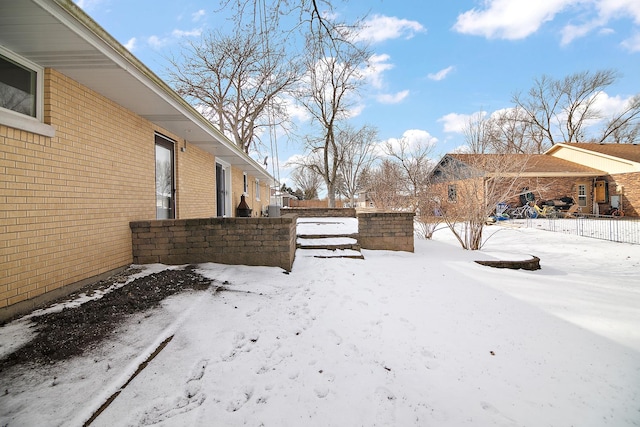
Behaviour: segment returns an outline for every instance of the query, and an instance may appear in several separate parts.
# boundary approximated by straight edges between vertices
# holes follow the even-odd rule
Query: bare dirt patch
[[[167,270],[138,278],[126,285],[108,292],[98,299],[88,301],[74,308],[65,308],[61,311],[32,317],[37,334],[32,340],[0,361],[0,372],[21,363],[51,364],[79,355],[94,347],[111,334],[122,320],[128,316],[157,307],[161,301],[170,296],[189,289],[198,290],[206,289],[212,281],[198,274],[190,266],[179,270]],[[90,289],[105,289],[117,283],[123,283],[132,275],[140,271],[130,268],[123,272],[92,285]],[[88,292],[86,288],[65,299],[73,299],[74,295]]]

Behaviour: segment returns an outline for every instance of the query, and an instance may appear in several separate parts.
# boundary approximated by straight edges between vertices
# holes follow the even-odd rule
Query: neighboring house
[[[45,300],[65,294],[90,281],[132,263],[131,221],[232,216],[244,193],[255,217],[268,207],[273,178],[261,165],[249,157],[106,32],[70,0],[0,0],[0,320]]]
[[[640,145],[634,144],[569,143],[571,144],[556,144],[544,154],[566,160],[571,162],[603,171],[605,172],[587,183],[588,206],[592,206],[591,213],[600,213],[607,212],[612,206],[620,208],[628,216],[640,217]]]
[[[446,154],[431,173],[432,179],[441,188],[440,200],[444,207],[457,204],[460,193],[458,186],[465,185],[467,189],[472,182],[500,179],[509,187],[493,193],[504,195],[504,202],[514,205],[520,204],[520,194],[531,192],[536,201],[556,200],[562,198],[570,197],[579,205],[584,213],[606,213],[613,207],[618,207],[628,216],[640,216],[640,146],[628,144],[597,144],[575,143],[573,144],[557,144],[545,153],[536,155],[462,154]],[[486,183],[476,187],[481,192],[487,188]]]
[[[295,196],[287,192],[272,188],[271,193],[271,206],[276,206],[286,208],[290,207],[291,201],[295,201],[299,199]]]

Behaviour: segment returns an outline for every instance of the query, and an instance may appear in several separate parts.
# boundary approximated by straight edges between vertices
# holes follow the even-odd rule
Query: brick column
[[[413,219],[415,215],[413,212],[363,212],[357,214],[358,222],[358,241],[363,249],[405,251],[414,252],[414,228]]]

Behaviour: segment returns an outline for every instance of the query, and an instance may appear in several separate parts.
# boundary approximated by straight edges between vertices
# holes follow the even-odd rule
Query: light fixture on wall
[[[180,149],[181,152],[186,152],[187,148],[187,141],[186,137],[183,141],[183,145]],[[191,129],[184,129],[184,130],[187,135],[187,136],[191,133]]]

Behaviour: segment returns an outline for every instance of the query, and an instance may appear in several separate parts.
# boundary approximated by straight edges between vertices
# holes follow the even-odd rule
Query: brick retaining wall
[[[414,212],[362,212],[357,214],[358,222],[358,241],[363,249],[380,250],[390,250],[414,252]]]
[[[324,217],[322,218],[331,217],[356,217],[356,212],[355,208],[281,208],[281,215],[285,215],[294,214],[300,217],[318,217],[316,218]]]
[[[130,223],[133,251],[133,262],[137,264],[160,263],[174,265],[210,262],[237,265],[275,266],[290,271],[294,261],[296,246],[296,217],[283,217],[281,218],[217,218],[174,220],[139,221]]]

